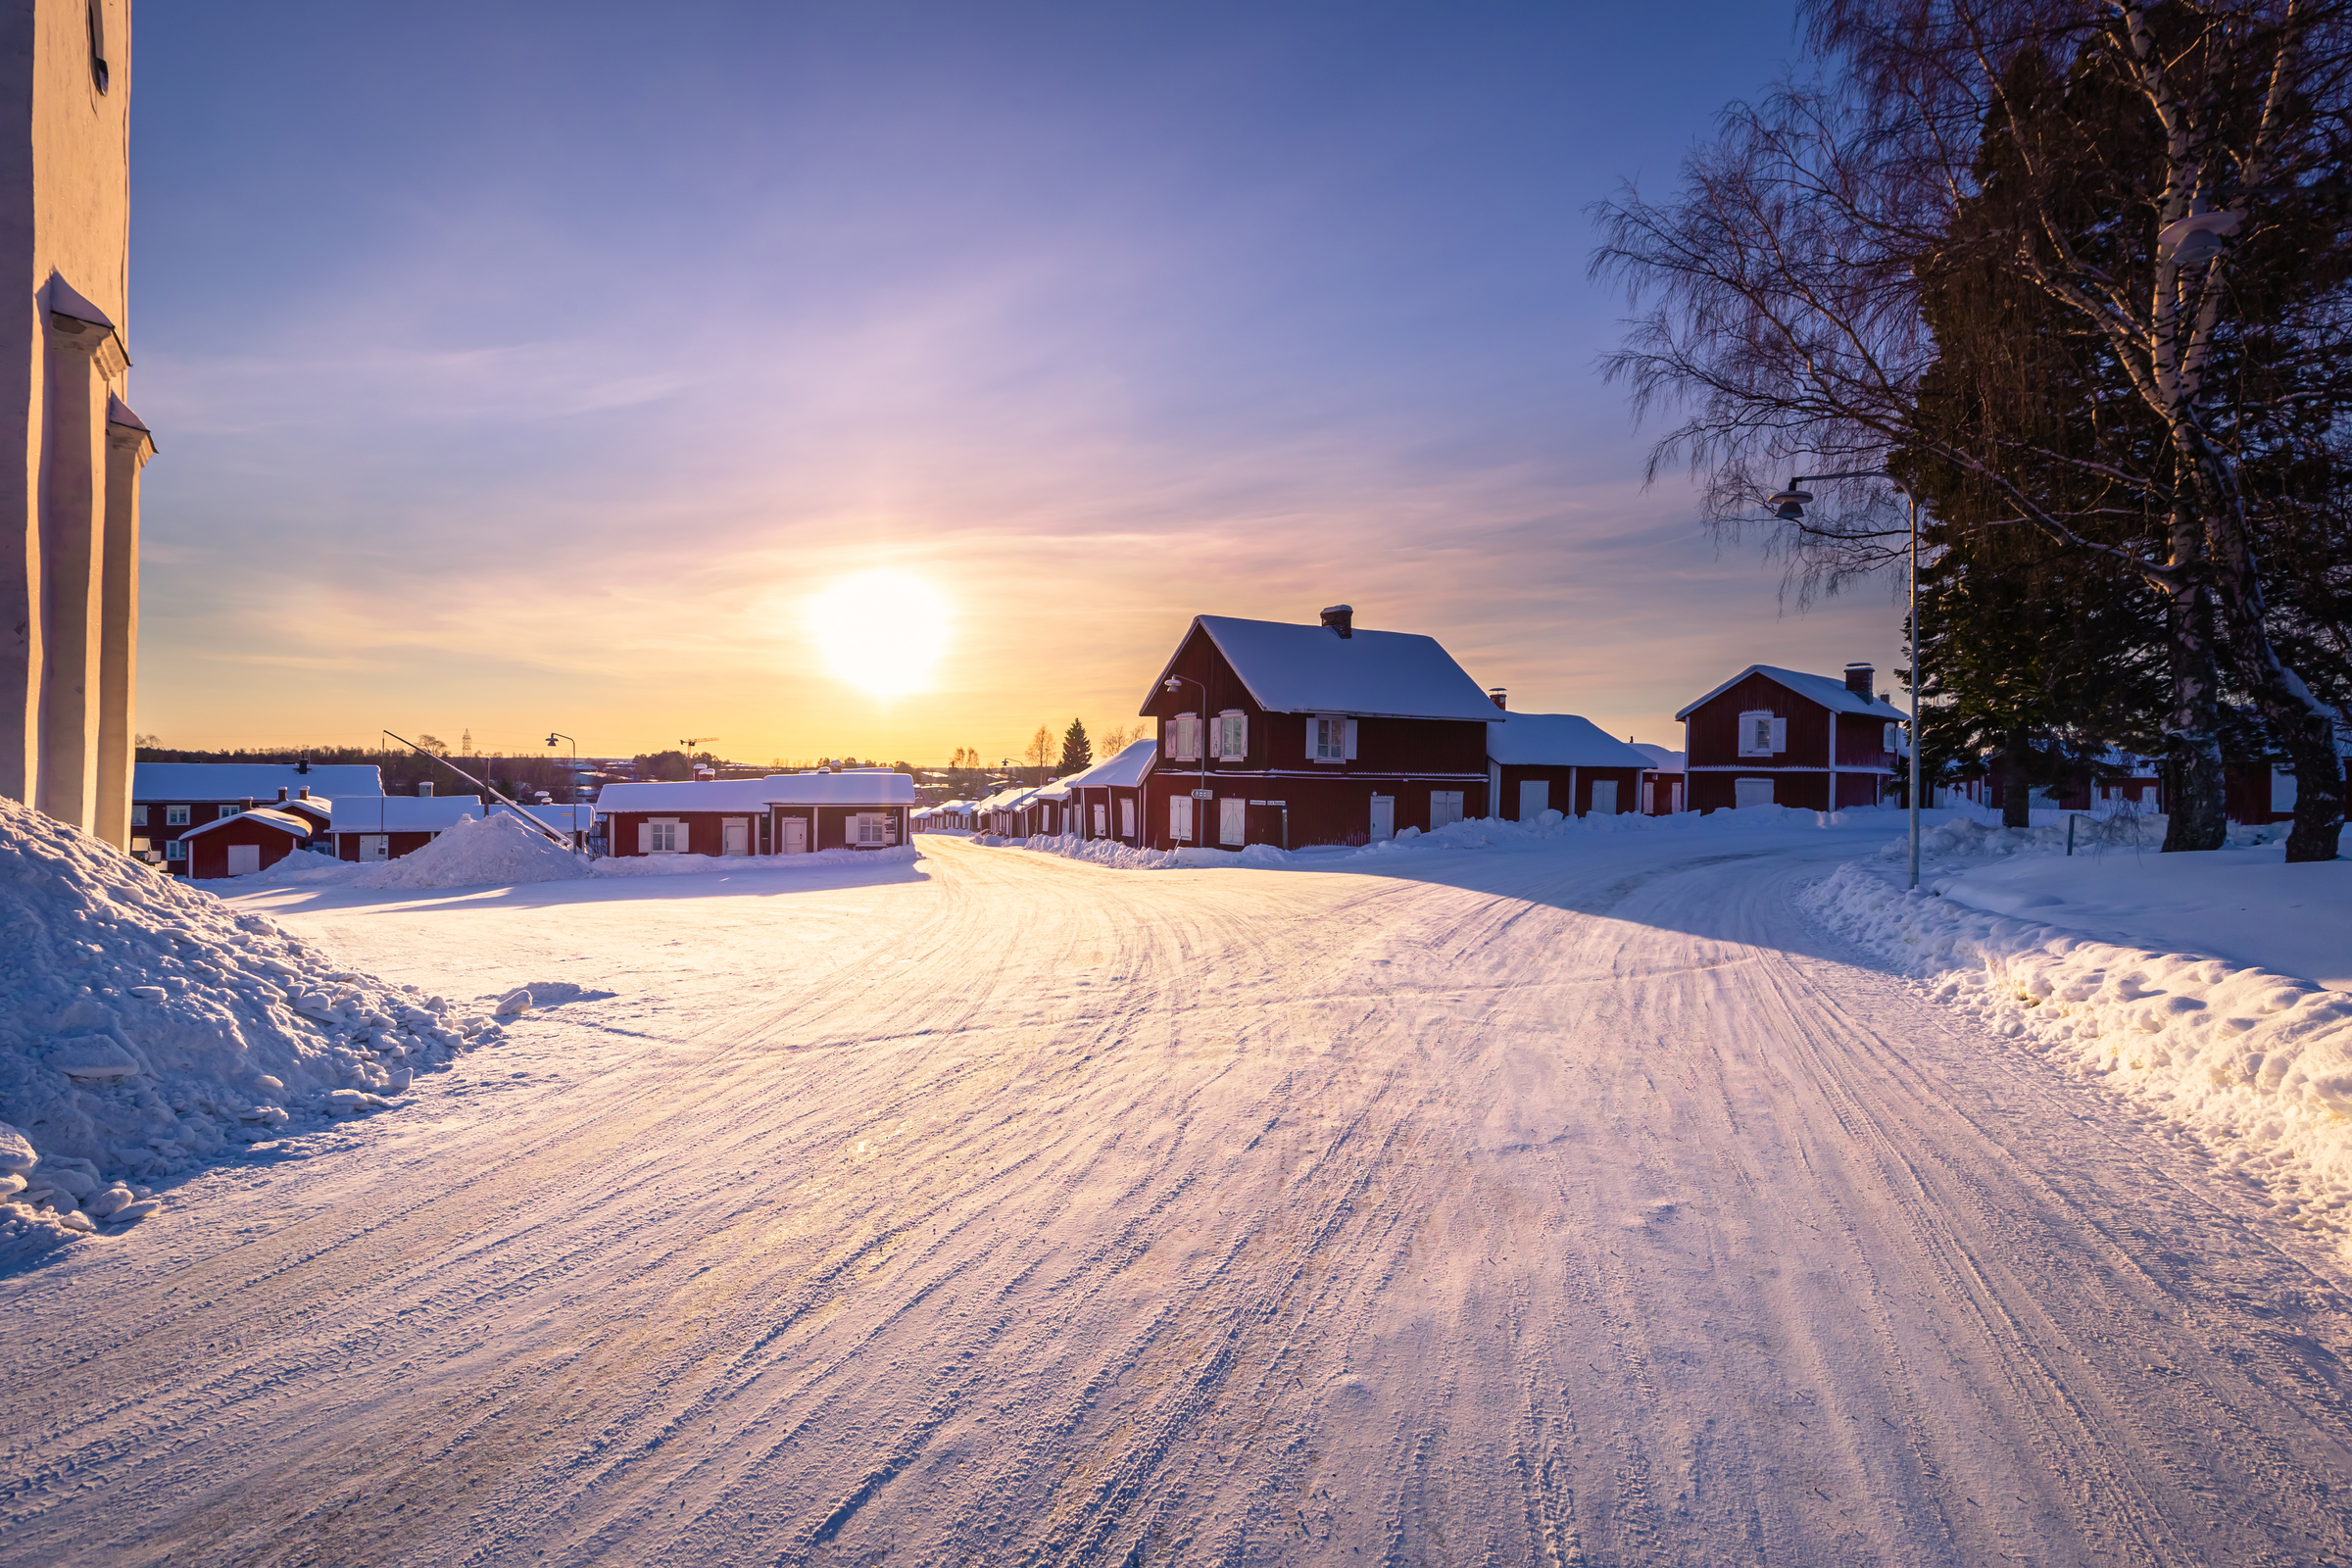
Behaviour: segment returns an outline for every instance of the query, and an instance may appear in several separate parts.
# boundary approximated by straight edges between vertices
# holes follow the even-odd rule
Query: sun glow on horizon
[[[834,676],[849,686],[887,700],[930,690],[949,639],[953,604],[942,590],[923,576],[888,568],[858,572],[838,579],[807,602],[808,631]]]

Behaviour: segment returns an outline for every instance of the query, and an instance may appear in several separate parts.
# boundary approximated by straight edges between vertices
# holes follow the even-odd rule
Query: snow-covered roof
[[[594,806],[597,812],[761,812],[768,805],[878,807],[912,806],[918,802],[913,778],[906,774],[882,769],[769,775],[763,778],[677,782],[612,783],[603,787]]]
[[[1687,761],[1686,754],[1655,743],[1633,742],[1634,749],[1642,753],[1651,760],[1648,765],[1654,770],[1672,772],[1685,770]]]
[[[1578,715],[1513,712],[1508,723],[1489,722],[1487,748],[1490,760],[1501,764],[1601,767],[1651,767],[1648,757],[1625,741],[1620,743],[1587,718]]]
[[[481,817],[484,813],[480,798],[472,795],[428,796],[405,796],[345,798],[334,803],[329,829],[337,833],[439,832],[454,826],[464,816]]]
[[[1200,615],[1193,623],[1207,633],[1258,705],[1269,711],[1494,721],[1494,704],[1433,637],[1357,628],[1346,639],[1327,626]],[[1174,655],[1144,700],[1147,713],[1173,666]]]
[[[191,802],[273,801],[280,787],[291,796],[308,787],[316,797],[383,796],[380,771],[376,766],[352,764],[313,765],[304,773],[296,764],[140,762],[135,764],[131,799],[139,803]]]
[[[252,821],[275,828],[296,838],[309,839],[316,830],[315,824],[297,815],[269,808],[256,808],[193,827],[180,836],[183,840],[244,821]]]
[[[1865,698],[1845,688],[1842,678],[1810,674],[1770,665],[1752,664],[1681,710],[1674,716],[1678,721],[1751,675],[1761,675],[1836,712],[1864,714],[1881,719],[1905,719],[1905,713],[1876,697]]]
[[[1093,788],[1107,787],[1132,788],[1139,787],[1156,754],[1156,739],[1147,738],[1135,741],[1111,757],[1059,782],[1074,788]]]
[[[523,808],[527,814],[544,825],[564,832],[586,832],[591,830],[595,808],[592,803],[581,802],[576,804],[532,806]]]

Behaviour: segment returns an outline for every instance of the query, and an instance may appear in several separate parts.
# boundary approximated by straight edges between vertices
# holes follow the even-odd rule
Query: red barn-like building
[[[1888,796],[1896,770],[1896,748],[1905,714],[1872,693],[1873,667],[1862,662],[1847,665],[1843,681],[1756,663],[1675,714],[1686,725],[1687,807],[1698,811],[1754,805],[1776,805],[1820,810],[1876,806]]]
[[[1433,637],[1354,628],[1349,606],[1325,609],[1319,626],[1197,615],[1140,710],[1158,724],[1157,758],[1143,783],[1143,838],[1154,848],[1360,844],[1488,813],[1487,725],[1498,715],[1491,701]]]
[[[1506,722],[1491,722],[1488,743],[1492,784],[1496,793],[1496,815],[1529,823],[1538,820],[1546,808],[1566,815],[1616,814],[1640,810],[1640,781],[1652,760],[1628,743],[1618,741],[1586,718],[1571,714],[1512,713]]]
[[[305,816],[268,807],[239,811],[196,826],[179,836],[186,849],[183,862],[191,879],[208,880],[250,874],[266,869],[312,841],[315,826]]]

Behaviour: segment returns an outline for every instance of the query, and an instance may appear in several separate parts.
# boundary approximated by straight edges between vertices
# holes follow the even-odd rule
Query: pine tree
[[[1092,765],[1093,759],[1090,741],[1082,719],[1074,718],[1062,737],[1060,758],[1057,770],[1060,775],[1065,776],[1082,771]]]

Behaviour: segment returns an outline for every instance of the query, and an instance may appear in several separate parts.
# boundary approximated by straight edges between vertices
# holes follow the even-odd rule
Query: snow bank
[[[873,850],[831,849],[797,855],[716,857],[698,854],[606,858],[593,860],[591,874],[598,877],[641,877],[760,870],[799,870],[847,865],[913,862],[921,858],[915,846],[897,846]]]
[[[2103,1083],[2205,1137],[2224,1165],[2267,1186],[2279,1213],[2307,1227],[2342,1232],[2352,1220],[2352,998],[2263,968],[2186,953],[2165,954],[2108,942],[2046,924],[1974,909],[1929,892],[1897,890],[1878,869],[1849,863],[1799,895],[1829,925],[1922,982],[1934,998],[2042,1054],[2063,1070]]]
[[[1054,854],[1124,869],[1165,869],[1183,867],[1275,867],[1324,870],[1360,868],[1366,860],[1381,861],[1401,856],[1478,849],[1532,851],[1598,836],[1654,833],[1712,836],[1791,829],[1820,830],[1880,818],[1900,818],[1899,810],[1886,807],[1827,813],[1773,805],[1711,812],[1654,816],[1632,813],[1569,818],[1557,810],[1547,810],[1532,823],[1494,818],[1466,819],[1427,833],[1408,826],[1387,841],[1359,846],[1316,846],[1289,852],[1272,845],[1252,845],[1240,850],[1194,847],[1165,851],[1139,849],[1110,840],[1082,840],[1074,836],[1037,836],[1024,840],[981,838],[978,842]]]
[[[496,1027],[439,999],[346,972],[262,915],[234,912],[217,899],[3,797],[0,801],[0,1263],[155,1211],[144,1185],[255,1142],[388,1103],[417,1070],[498,1037]]]
[[[462,815],[456,824],[409,855],[369,867],[349,882],[362,889],[410,889],[507,886],[587,878],[591,874],[587,859],[523,823],[510,811],[497,810],[481,818]]]

